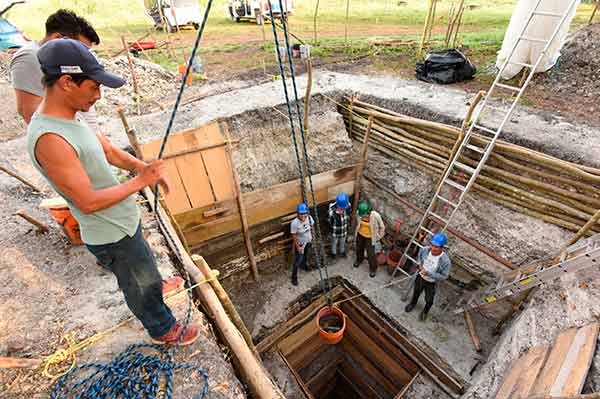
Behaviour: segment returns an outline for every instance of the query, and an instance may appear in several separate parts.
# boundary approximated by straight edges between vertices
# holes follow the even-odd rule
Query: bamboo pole
[[[126,54],[131,75],[132,75],[132,82],[134,94],[134,99],[136,103],[137,107],[138,115],[141,114],[139,88],[137,78],[135,71],[133,60],[124,36],[121,36],[121,41]]]
[[[419,58],[422,54],[424,48],[427,41],[427,33],[429,29],[429,25],[431,22],[433,9],[433,5],[435,1],[436,0],[428,0],[428,12],[425,20],[422,37],[421,40],[418,51]]]
[[[318,32],[317,25],[318,13],[320,2],[320,0],[317,0],[313,17],[313,27],[314,37],[314,41],[313,45],[317,45],[318,39]]]
[[[37,192],[42,192],[42,190],[21,176],[14,172],[2,166],[0,166],[0,171],[2,171],[12,177],[18,180],[33,190]]]
[[[354,199],[352,207],[352,212],[350,221],[350,225],[352,225],[357,211],[358,205],[360,198],[360,185],[364,170],[367,161],[368,153],[369,140],[372,128],[373,118],[370,117],[368,126],[363,141],[361,152],[361,156],[360,161],[357,166],[353,192],[354,194]]]
[[[143,159],[140,144],[136,135],[135,130],[131,128],[126,118],[125,113],[123,107],[118,107],[117,111],[125,130],[127,136],[135,154],[138,159]]]
[[[346,4],[345,23],[345,44],[347,47],[348,43],[348,30],[349,16],[350,0],[346,0]]]
[[[600,0],[596,0],[594,9],[593,9],[592,13],[588,22],[588,24],[592,24],[592,22],[594,18],[596,13],[600,7]]]
[[[224,123],[220,123],[221,127],[226,134],[227,146],[227,157],[231,170],[234,193],[237,202],[246,250],[252,274],[255,281],[259,281],[259,274],[258,269],[250,236],[246,210],[241,189],[239,176],[233,161],[232,152],[232,147],[227,127]]]
[[[231,320],[242,335],[248,346],[252,351],[257,359],[260,360],[260,356],[253,342],[251,335],[229,296],[219,281],[215,279],[211,279],[209,282]],[[191,258],[195,263],[196,265],[204,275],[211,275],[212,272],[210,268],[203,257],[194,254]]]
[[[596,224],[600,218],[600,208],[590,219],[576,234],[573,238],[572,238],[565,244],[562,252],[565,252],[568,247],[574,244],[588,232],[594,224]]]

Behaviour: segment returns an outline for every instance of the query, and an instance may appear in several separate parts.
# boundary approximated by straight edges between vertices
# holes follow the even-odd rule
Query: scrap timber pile
[[[579,165],[513,144],[498,140],[490,157],[472,188],[479,195],[514,210],[543,220],[573,231],[579,230],[600,208],[600,169]],[[339,109],[343,116],[348,130],[354,139],[362,142],[371,117],[372,121],[370,145],[385,154],[419,168],[435,176],[440,176],[444,171],[457,140],[462,134],[461,129],[452,126],[405,116],[361,101],[346,99],[345,105]],[[459,162],[476,168],[476,156],[468,150]],[[483,147],[490,139],[476,135],[475,142]],[[467,176],[456,175],[455,179],[466,184]],[[600,225],[595,223],[590,232],[600,232]]]

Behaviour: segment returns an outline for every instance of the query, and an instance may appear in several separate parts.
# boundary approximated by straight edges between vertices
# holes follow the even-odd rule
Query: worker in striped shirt
[[[331,203],[328,210],[328,219],[330,227],[331,237],[331,255],[334,259],[338,255],[345,258],[347,256],[346,249],[346,244],[351,213],[350,203],[348,195],[344,193],[340,193],[336,198],[335,202]]]

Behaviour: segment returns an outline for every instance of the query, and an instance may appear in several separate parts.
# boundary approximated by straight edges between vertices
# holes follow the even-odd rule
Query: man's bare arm
[[[148,165],[146,162],[142,161],[123,150],[113,145],[107,137],[100,133],[96,133],[108,161],[112,165],[122,169],[128,170],[132,172],[139,173]],[[158,182],[167,196],[170,190],[170,185],[166,177],[165,177]]]
[[[35,149],[35,155],[37,160],[56,187],[75,204],[75,206],[85,214],[88,214],[108,208],[124,200],[131,195],[147,186],[155,185],[164,175],[164,165],[162,161],[155,161],[143,169],[139,175],[125,183],[99,190],[95,190],[74,149],[61,137],[55,134],[48,133],[43,135],[38,139]]]
[[[29,124],[32,116],[37,109],[43,98],[19,89],[15,89],[16,102],[17,106],[17,111],[27,124]]]

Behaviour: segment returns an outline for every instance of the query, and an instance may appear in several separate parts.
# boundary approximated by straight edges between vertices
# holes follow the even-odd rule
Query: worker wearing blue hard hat
[[[346,244],[351,216],[351,209],[349,196],[344,193],[337,194],[337,196],[335,201],[329,205],[328,214],[328,219],[331,235],[331,255],[335,258],[336,256],[347,257]]]
[[[437,283],[448,278],[451,266],[450,258],[444,249],[448,242],[447,236],[443,233],[436,233],[431,239],[428,246],[424,246],[419,252],[418,257],[417,271],[415,275],[413,296],[411,302],[405,306],[405,312],[411,312],[415,307],[422,292],[425,291],[425,298],[426,304],[419,316],[420,321],[425,321],[432,306],[434,301],[436,288]]]
[[[301,268],[308,271],[307,260],[310,254],[312,243],[314,220],[309,214],[309,207],[304,203],[300,203],[297,207],[297,217],[292,220],[291,225],[291,232],[294,254],[294,258],[291,282],[294,285],[298,285],[298,269]]]

